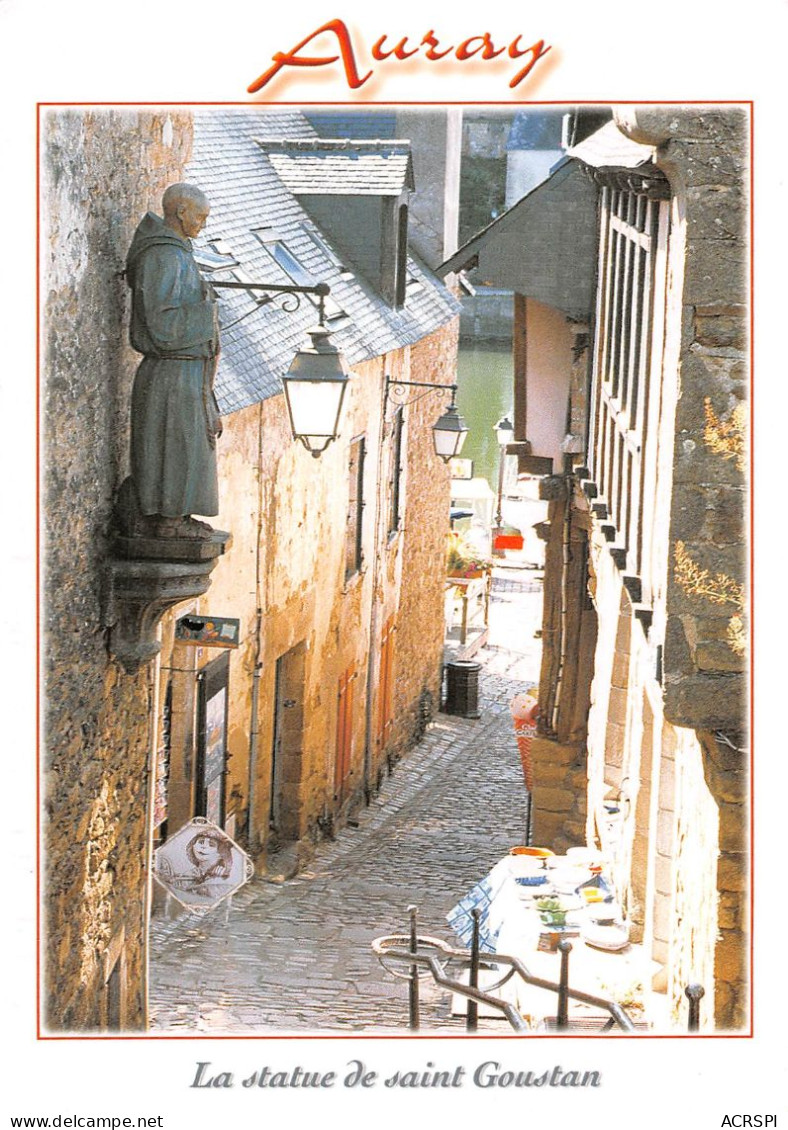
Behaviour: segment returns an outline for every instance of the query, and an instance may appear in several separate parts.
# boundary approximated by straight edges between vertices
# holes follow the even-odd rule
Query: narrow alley
[[[384,972],[369,947],[373,938],[406,930],[408,904],[418,905],[419,931],[457,943],[445,919],[446,912],[514,845],[523,841],[526,813],[526,793],[509,710],[512,695],[535,683],[540,645],[535,636],[541,616],[541,574],[527,568],[495,571],[490,612],[491,643],[475,657],[481,662],[479,721],[439,714],[422,741],[396,768],[370,806],[358,813],[358,826],[343,828],[334,842],[321,843],[306,869],[282,882],[259,874],[235,896],[230,907],[220,906],[208,916],[154,917],[151,940],[150,1014],[152,1031],[159,1033],[368,1032],[407,1032],[407,983]],[[452,1016],[449,995],[422,983],[422,1030],[463,1032],[464,1018]],[[505,1020],[480,1020],[494,1031],[509,1032]]]

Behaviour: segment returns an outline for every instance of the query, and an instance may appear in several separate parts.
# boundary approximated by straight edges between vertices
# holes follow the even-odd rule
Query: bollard
[[[479,706],[479,675],[481,668],[480,663],[467,660],[457,660],[446,664],[447,682],[446,699],[444,709],[445,713],[467,718],[476,719],[480,717]]]
[[[705,994],[705,990],[703,986],[697,983],[691,983],[685,987],[685,995],[687,996],[689,1003],[688,1024],[687,1028],[688,1032],[695,1032],[699,1031],[700,1023],[700,1001]]]
[[[566,939],[562,939],[558,945],[561,958],[559,981],[556,1026],[560,1030],[565,1030],[569,1027],[568,1016],[569,961],[569,955],[572,950],[572,944]]]
[[[418,967],[415,963],[410,966],[409,997],[409,1025],[412,1030],[418,1030],[420,1025],[419,1003]],[[414,904],[407,908],[410,920],[410,953],[418,953],[417,924],[417,908]]]
[[[471,912],[473,920],[473,926],[469,975],[469,986],[478,990],[479,984],[480,930],[480,922],[481,912],[478,907],[474,907]],[[467,1007],[466,1031],[476,1031],[478,1027],[478,1003],[469,997]]]

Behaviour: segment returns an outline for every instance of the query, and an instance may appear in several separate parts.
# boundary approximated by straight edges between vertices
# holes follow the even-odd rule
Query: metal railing
[[[419,971],[430,974],[436,984],[467,999],[466,1031],[475,1031],[478,1026],[478,1005],[484,1004],[500,1012],[516,1032],[527,1032],[531,1028],[513,1003],[504,1000],[493,994],[517,974],[528,985],[557,993],[556,1030],[567,1030],[569,1026],[568,1009],[570,1000],[600,1008],[610,1014],[603,1031],[617,1027],[625,1032],[635,1032],[635,1026],[625,1010],[617,1002],[572,988],[569,984],[569,956],[573,947],[566,938],[558,944],[561,960],[559,982],[554,982],[532,975],[519,958],[499,953],[485,955],[481,954],[479,929],[480,911],[476,907],[472,912],[473,930],[470,950],[455,948],[436,938],[418,934],[416,922],[417,908],[411,905],[408,909],[410,924],[409,934],[384,936],[373,941],[372,948],[384,968],[395,976],[409,980],[409,1028],[417,1031],[420,1026]],[[501,967],[507,971],[496,982],[483,990],[478,986],[481,969],[492,970]],[[468,969],[468,983],[448,975],[445,969],[450,961]]]
[[[606,1011],[609,1017],[598,1031],[606,1032],[615,1028],[627,1033],[634,1033],[637,1027],[624,1008],[615,1001],[571,988],[569,981],[569,957],[573,947],[567,938],[559,942],[560,963],[559,980],[555,982],[532,975],[519,958],[501,953],[482,954],[480,946],[480,911],[475,907],[471,912],[473,926],[470,949],[456,948],[439,939],[417,933],[417,907],[408,906],[409,933],[385,936],[372,941],[372,948],[385,970],[409,981],[409,1028],[415,1031],[420,1029],[420,1003],[419,980],[421,975],[431,975],[436,985],[467,999],[466,1031],[477,1031],[479,1005],[484,1004],[502,1014],[516,1032],[525,1032],[533,1030],[514,1004],[494,994],[516,975],[525,983],[557,994],[555,1031],[570,1031],[569,1002],[573,1001]],[[705,991],[701,984],[689,984],[684,991],[689,1003],[687,1032],[698,1033],[700,1026],[700,1003]],[[479,985],[481,970],[492,971],[502,967],[504,971],[499,979],[482,990]],[[451,961],[468,972],[468,982],[447,974],[446,967]]]

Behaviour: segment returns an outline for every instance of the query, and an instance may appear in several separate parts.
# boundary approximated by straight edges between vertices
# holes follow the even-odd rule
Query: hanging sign
[[[254,874],[253,861],[219,826],[202,817],[196,817],[170,837],[154,852],[154,876],[170,895],[193,913],[205,914],[242,887]]]
[[[236,618],[192,614],[188,614],[177,620],[175,628],[175,641],[183,643],[203,647],[235,648],[239,647],[240,627],[240,620]]]

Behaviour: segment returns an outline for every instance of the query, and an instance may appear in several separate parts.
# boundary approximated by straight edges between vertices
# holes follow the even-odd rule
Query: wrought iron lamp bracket
[[[273,302],[274,298],[281,299],[281,309],[288,313],[294,313],[300,308],[302,295],[315,295],[318,299],[318,318],[320,326],[324,324],[325,312],[325,299],[331,291],[328,283],[318,283],[313,285],[279,284],[260,282],[242,282],[234,280],[211,280],[209,285],[215,289],[243,290],[248,292],[261,291],[266,293],[273,292],[274,297],[269,297],[266,302]],[[234,325],[248,314],[230,324]],[[255,308],[259,308],[268,303],[261,303]],[[230,325],[221,328],[228,329]]]
[[[385,378],[384,410],[388,403],[389,399],[400,404],[409,404],[417,402],[434,391],[441,390],[451,394],[452,405],[454,405],[458,384],[443,384],[439,383],[407,381],[392,377],[387,374]],[[410,387],[425,390],[419,395],[415,395],[406,401]]]

